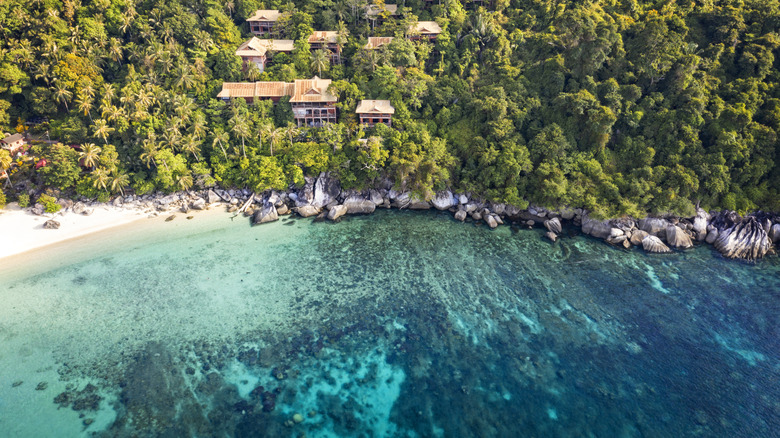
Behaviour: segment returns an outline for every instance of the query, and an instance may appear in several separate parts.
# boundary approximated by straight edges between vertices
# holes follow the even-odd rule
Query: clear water
[[[562,436],[585,437],[686,436],[780,436],[780,262],[777,257],[751,264],[723,260],[707,247],[665,256],[610,248],[603,243],[573,234],[551,244],[536,230],[488,229],[453,221],[447,213],[379,212],[371,216],[351,217],[337,224],[292,218],[250,229],[246,219],[206,213],[190,221],[146,222],[24,256],[0,269],[0,436],[286,436],[293,437]]]

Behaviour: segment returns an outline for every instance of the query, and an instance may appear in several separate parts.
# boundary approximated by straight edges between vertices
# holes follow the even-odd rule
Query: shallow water
[[[4,266],[0,276],[0,430],[9,436],[302,436],[312,437],[361,436],[777,436],[780,429],[780,261],[775,257],[753,264],[723,260],[707,246],[666,256],[610,248],[604,243],[572,234],[552,244],[538,231],[487,228],[453,221],[447,213],[379,212],[373,215],[347,218],[338,224],[293,218],[251,229],[245,220],[218,214],[131,226],[32,254],[24,268]]]

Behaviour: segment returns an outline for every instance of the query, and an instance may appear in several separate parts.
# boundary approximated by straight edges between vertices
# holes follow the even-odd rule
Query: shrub
[[[29,207],[30,203],[30,196],[25,193],[21,193],[23,194],[18,195],[18,203],[21,208],[24,208]]]
[[[57,203],[57,199],[52,196],[47,195],[43,194],[38,198],[38,202],[44,206],[45,212],[50,213],[56,213],[61,209],[61,205]]]
[[[6,204],[6,197],[5,193],[1,190],[0,191],[0,209],[4,208]]]

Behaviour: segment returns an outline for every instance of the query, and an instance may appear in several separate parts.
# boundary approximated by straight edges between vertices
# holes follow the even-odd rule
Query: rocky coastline
[[[757,212],[742,216],[732,211],[708,212],[698,208],[694,217],[661,216],[638,219],[626,217],[606,220],[591,218],[585,209],[564,207],[554,210],[532,205],[525,209],[510,205],[490,202],[465,194],[442,191],[429,200],[421,199],[409,191],[397,190],[388,180],[376,188],[360,191],[342,189],[339,181],[324,173],[315,178],[307,177],[304,186],[286,191],[268,191],[257,194],[245,189],[234,190],[212,189],[161,195],[127,196],[115,198],[109,205],[142,212],[151,217],[168,214],[167,220],[173,220],[177,212],[186,213],[196,210],[224,207],[229,212],[251,217],[252,226],[275,221],[282,216],[292,214],[336,221],[346,215],[369,214],[380,208],[420,210],[434,209],[451,212],[456,220],[482,223],[492,229],[505,225],[520,227],[545,227],[547,238],[554,242],[559,238],[565,225],[579,227],[583,233],[602,240],[611,245],[628,249],[636,245],[649,253],[668,253],[693,247],[697,243],[711,244],[726,258],[754,261],[768,255],[777,254],[777,246],[780,241],[780,213]],[[60,199],[63,210],[88,216],[94,209],[105,204],[73,201]],[[35,214],[43,215],[43,205],[37,204],[29,209]]]

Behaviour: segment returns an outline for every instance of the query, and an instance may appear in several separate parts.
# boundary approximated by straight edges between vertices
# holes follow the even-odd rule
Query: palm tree
[[[87,168],[94,169],[99,162],[99,155],[101,152],[101,148],[93,143],[87,143],[81,145],[81,150],[80,154],[81,160],[81,164]]]
[[[103,139],[105,144],[108,144],[107,141],[108,136],[114,131],[114,128],[108,126],[106,119],[99,119],[94,122],[94,136],[99,137]]]
[[[197,161],[201,161],[198,153],[200,150],[200,146],[201,142],[196,139],[194,135],[188,135],[184,137],[182,144],[182,150],[190,153],[195,157]]]
[[[122,45],[120,40],[116,38],[111,38],[108,51],[109,55],[113,61],[119,63],[120,67],[122,64],[123,54]]]
[[[107,187],[109,182],[110,176],[108,170],[104,168],[100,167],[92,171],[91,175],[93,179],[93,184],[95,188],[101,188],[108,192]]]
[[[273,145],[270,141],[271,136],[274,132],[274,128],[273,124],[269,123],[265,123],[260,127],[259,131],[261,143],[261,145],[264,138],[269,139],[270,155],[273,156]]]
[[[311,53],[310,58],[310,68],[318,70],[318,76],[322,77],[322,70],[327,68],[329,65],[329,58],[327,54],[324,50],[320,49]]]
[[[177,179],[177,184],[182,191],[184,191],[192,187],[193,183],[193,179],[191,175],[192,174],[181,174]]]
[[[8,151],[4,149],[0,149],[0,168],[5,176],[6,178],[5,185],[7,186],[10,182],[10,175],[6,172],[11,166],[13,162],[11,155]]]
[[[226,160],[227,156],[224,146],[229,141],[229,137],[228,133],[220,129],[212,132],[214,136],[212,143],[212,147],[218,144],[222,152]]]
[[[142,141],[141,147],[143,151],[139,158],[144,162],[147,168],[151,168],[151,164],[156,166],[155,158],[159,149],[159,144],[156,139],[156,135],[152,131],[149,136]]]
[[[55,98],[60,101],[66,106],[66,110],[69,112],[68,101],[72,96],[72,92],[67,89],[64,84],[57,82],[53,90]]]
[[[279,141],[285,136],[284,128],[276,128],[271,132],[270,137],[270,141],[271,155],[273,155],[273,149],[274,145],[278,145]]]
[[[191,73],[191,69],[190,66],[185,64],[180,67],[178,71],[178,78],[176,82],[176,87],[180,89],[184,89],[188,90],[191,89],[195,82],[194,77]]]
[[[124,196],[124,189],[129,185],[130,181],[129,175],[125,173],[121,173],[117,171],[111,179],[111,191],[114,192],[119,191],[122,196]]]
[[[237,136],[241,138],[242,152],[244,158],[246,158],[245,143],[245,138],[250,134],[249,130],[249,126],[248,122],[244,116],[238,114],[229,120],[232,126],[231,131]]]

